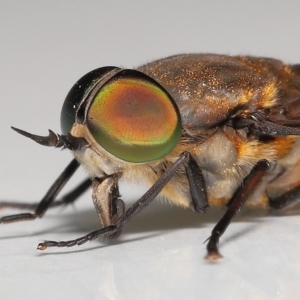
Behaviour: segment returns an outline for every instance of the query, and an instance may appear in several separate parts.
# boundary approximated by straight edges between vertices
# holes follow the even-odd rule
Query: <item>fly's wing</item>
[[[265,107],[256,107],[256,109],[251,109],[252,100],[248,103],[245,110],[243,110],[241,114],[237,114],[228,120],[233,124],[235,128],[246,128],[250,136],[257,138],[260,136],[277,136],[300,135],[300,65],[294,65],[290,66],[268,59],[255,60],[257,70],[269,76],[273,77],[273,81],[275,80],[276,95],[275,93],[276,101],[273,105]],[[253,62],[252,58],[246,57],[246,61],[249,66]]]

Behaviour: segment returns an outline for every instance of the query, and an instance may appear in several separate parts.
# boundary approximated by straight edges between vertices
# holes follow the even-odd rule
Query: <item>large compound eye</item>
[[[70,132],[75,120],[76,113],[79,106],[84,97],[94,84],[106,74],[112,70],[117,68],[115,67],[103,67],[94,70],[88,73],[79,79],[74,85],[69,92],[64,102],[61,113],[61,126],[62,134],[66,135]]]
[[[86,119],[87,125],[91,133],[99,144],[107,151],[111,154],[127,162],[141,163],[156,160],[168,154],[176,145],[181,135],[181,124],[180,115],[177,107],[170,95],[157,83],[152,79],[144,74],[133,70],[124,70],[129,71],[138,76],[118,76],[105,84],[96,95],[89,108]]]

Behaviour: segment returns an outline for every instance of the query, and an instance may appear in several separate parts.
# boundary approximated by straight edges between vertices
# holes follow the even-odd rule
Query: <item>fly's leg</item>
[[[300,201],[300,186],[298,186],[294,188],[278,197],[269,199],[269,207],[277,210],[286,208],[291,206],[295,204]]]
[[[215,260],[222,257],[219,252],[218,249],[219,238],[221,237],[229,225],[232,219],[240,210],[244,204],[261,182],[264,175],[269,170],[270,166],[269,162],[265,160],[260,160],[253,168],[250,173],[246,178],[243,183],[234,196],[234,197],[230,202],[229,206],[225,214],[213,229],[211,235],[208,239],[208,243],[207,248],[208,253],[205,259],[211,260]]]
[[[50,247],[70,247],[83,244],[101,237],[110,236],[120,231],[128,222],[142,211],[149,205],[152,203],[155,198],[169,181],[175,174],[179,168],[189,160],[190,153],[186,152],[183,152],[173,165],[167,169],[148,191],[123,214],[119,218],[116,223],[100,229],[94,231],[80,238],[74,240],[64,241],[46,241],[38,245],[38,250],[44,250]]]
[[[120,195],[118,185],[114,184],[112,188],[111,195],[111,212],[112,212],[111,216],[111,220],[113,224],[125,213],[125,204],[123,200],[121,198],[120,200]]]
[[[92,187],[92,197],[95,208],[99,219],[102,226],[105,227],[109,226],[113,224],[124,214],[125,210],[125,206],[124,202],[120,199],[120,195],[116,178],[112,177],[107,177],[109,178],[101,179],[98,178],[93,180]],[[110,235],[107,236],[110,238],[116,238],[121,234],[121,230]]]
[[[35,213],[23,213],[2,217],[0,220],[0,224],[4,224],[14,222],[20,221],[33,220],[37,218],[37,217],[42,218],[45,213],[54,201],[56,197],[61,190],[67,182],[75,172],[79,166],[79,163],[74,158],[53,184],[39,203],[34,212]]]
[[[91,185],[91,181],[90,179],[86,179],[80,184],[75,188],[68,193],[64,195],[59,199],[55,200],[55,202],[52,202],[50,206],[48,207],[51,208],[61,206],[65,206],[75,202]],[[25,203],[13,201],[14,202],[3,201],[1,202],[0,203],[0,209],[5,208],[23,209],[26,210],[34,210],[39,204],[39,202],[33,203]]]
[[[92,179],[88,178],[85,180],[72,190],[66,194],[64,195],[59,199],[52,203],[50,207],[66,206],[67,205],[74,203],[87,189],[91,187],[91,180]]]
[[[208,204],[207,193],[204,178],[202,172],[194,158],[190,155],[189,154],[189,158],[185,164],[185,167],[190,189],[192,201],[193,203],[193,207],[196,212],[205,213],[207,206],[208,208]]]
[[[91,185],[90,180],[86,180],[79,185],[79,186],[59,200],[54,203],[55,198],[80,165],[74,158],[71,162],[50,188],[42,200],[38,203],[30,204],[26,204],[18,202],[0,202],[0,208],[9,208],[30,209],[36,211],[33,213],[27,213],[17,214],[0,218],[0,224],[26,220],[32,220],[38,217],[42,217],[48,208],[63,205],[65,205],[74,201]],[[78,149],[86,145],[86,141],[82,138],[75,137],[70,134],[66,135],[57,135],[50,129],[48,136],[43,136],[35,135],[14,127],[10,127],[16,132],[26,137],[31,139],[41,145],[49,147],[61,148],[62,147],[72,150]]]
[[[111,223],[114,224],[115,224],[120,217],[122,217],[125,212],[125,204],[123,200],[121,199],[120,198],[120,194],[119,192],[118,185],[114,184],[111,191],[111,202],[110,200],[111,206]],[[120,236],[122,231],[120,230],[109,236],[110,239],[116,238]]]

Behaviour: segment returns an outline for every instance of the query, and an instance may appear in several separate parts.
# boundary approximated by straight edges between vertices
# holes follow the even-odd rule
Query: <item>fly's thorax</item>
[[[195,151],[196,159],[201,169],[205,170],[213,174],[221,174],[235,163],[237,159],[237,152],[235,146],[232,141],[223,132],[219,130],[212,135],[207,140],[196,147]]]
[[[208,196],[212,195],[217,198],[230,197],[236,187],[240,181],[240,175],[239,177],[236,171],[237,157],[237,150],[233,142],[220,129],[198,146],[194,148],[194,156],[202,171],[204,176],[207,188]]]
[[[262,159],[266,159],[270,162],[276,161],[276,151],[269,145],[256,141],[250,141],[245,138],[243,133],[235,130],[229,126],[225,126],[219,129],[202,143],[196,146],[193,151],[194,156],[202,171],[204,176],[209,200],[210,204],[214,204],[221,205],[226,204],[257,162]]]

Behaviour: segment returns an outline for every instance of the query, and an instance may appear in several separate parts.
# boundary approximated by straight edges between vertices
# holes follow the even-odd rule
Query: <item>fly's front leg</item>
[[[186,163],[184,164],[189,184],[193,207],[196,212],[205,213],[206,209],[208,206],[208,201],[206,187],[203,175],[201,170],[199,166],[195,160],[192,156],[193,155],[189,155]]]
[[[37,217],[41,218],[52,204],[58,194],[67,182],[75,172],[79,166],[79,164],[74,158],[71,162],[52,185],[38,205],[35,209],[34,213],[23,213],[7,216],[0,218],[0,224],[4,224],[9,223],[20,221],[33,220],[37,218]]]
[[[156,197],[165,186],[176,173],[180,167],[186,163],[189,159],[190,153],[184,151],[175,162],[169,167],[146,193],[136,202],[123,213],[121,208],[119,213],[121,214],[117,221],[113,224],[100,229],[94,231],[84,236],[74,240],[64,241],[46,241],[38,245],[38,250],[44,250],[50,247],[71,247],[77,245],[81,245],[89,241],[95,240],[95,239],[107,236],[111,237],[119,232],[128,222],[142,211],[149,205],[151,204]],[[106,198],[106,202],[109,198],[107,196],[107,192],[113,191],[113,178],[109,177],[102,181],[98,182],[98,188],[96,182],[94,186],[96,193],[104,195]],[[115,200],[116,206],[115,208],[117,212],[119,208],[117,207],[121,202]],[[100,204],[95,210],[99,209],[100,215],[104,213],[100,212],[103,208]],[[108,210],[103,214],[107,216]],[[105,185],[101,186],[104,181]]]
[[[125,206],[124,202],[120,198],[118,186],[117,179],[113,177],[109,177],[103,180],[97,178],[93,180],[92,185],[92,197],[95,208],[99,219],[102,226],[105,227],[109,226],[113,224],[124,214],[125,210]],[[121,234],[121,230],[113,233],[109,235],[109,238],[115,238]]]
[[[207,247],[208,253],[205,259],[211,260],[215,260],[222,257],[219,252],[218,249],[219,238],[221,237],[229,225],[232,219],[240,210],[245,203],[257,188],[261,182],[265,173],[269,170],[270,166],[269,162],[265,160],[260,160],[253,168],[250,173],[246,178],[241,186],[236,193],[234,197],[230,202],[228,209],[224,215],[214,228],[211,235],[208,239],[208,243]]]
[[[61,206],[65,206],[74,203],[91,185],[91,180],[88,178],[81,183],[75,188],[60,198],[56,200],[50,204],[50,208],[58,207]],[[17,201],[1,201],[0,204],[0,209],[11,208],[16,209],[31,210],[35,210],[39,204],[39,202],[33,203],[25,203]]]

